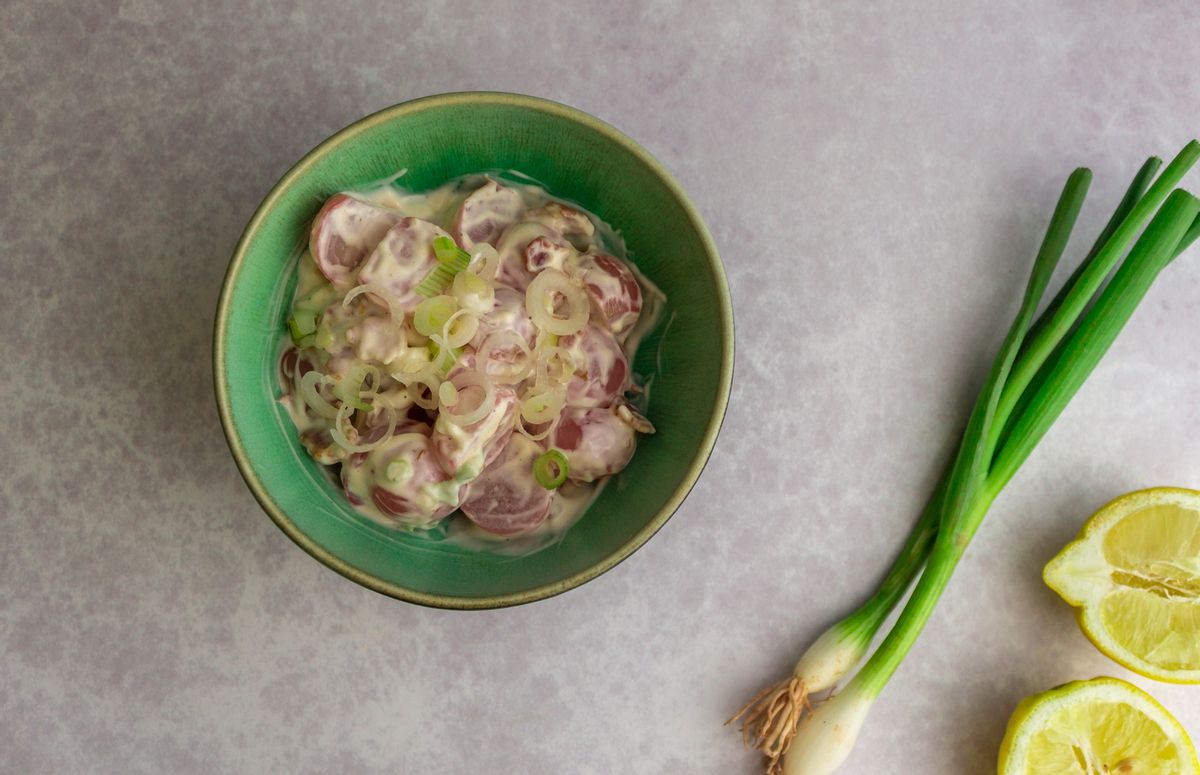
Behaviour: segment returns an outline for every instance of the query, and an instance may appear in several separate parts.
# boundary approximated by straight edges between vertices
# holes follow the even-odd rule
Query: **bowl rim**
[[[363,117],[328,137],[305,155],[284,174],[263,199],[239,239],[223,279],[213,333],[213,374],[216,403],[225,438],[239,471],[260,506],[287,537],[316,560],[346,578],[378,593],[414,604],[443,609],[489,609],[520,605],[554,596],[584,584],[611,569],[631,555],[663,527],[691,492],[710,457],[725,415],[731,389],[734,363],[734,328],[732,304],[724,269],[713,239],[694,204],[673,176],[644,148],[616,128],[583,111],[547,99],[509,92],[467,91],[431,95],[401,102]],[[715,280],[721,336],[720,371],[716,398],[703,435],[689,468],[667,501],[637,533],[615,551],[590,566],[563,579],[516,592],[487,596],[457,596],[426,593],[386,581],[331,553],[299,529],[267,491],[250,462],[233,419],[226,376],[225,340],[233,287],[245,261],[249,246],[285,191],[317,161],[335,147],[367,130],[400,117],[432,108],[465,104],[505,105],[546,113],[583,125],[618,144],[649,168],[676,198],[699,236]]]

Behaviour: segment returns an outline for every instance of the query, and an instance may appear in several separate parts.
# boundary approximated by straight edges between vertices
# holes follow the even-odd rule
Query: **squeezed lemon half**
[[[1200,492],[1173,488],[1158,488],[1129,493],[1109,503],[1088,520],[1077,539],[1068,545],[1044,568],[1044,581],[1071,605],[1077,607],[1079,623],[1084,633],[1103,653],[1129,669],[1149,678],[1178,683],[1200,683]]]
[[[1000,752],[998,775],[1197,775],[1200,771],[1193,745],[1177,720],[1151,697],[1133,685],[1114,678],[1097,678],[1090,681],[1077,681],[1022,700],[1010,720]]]

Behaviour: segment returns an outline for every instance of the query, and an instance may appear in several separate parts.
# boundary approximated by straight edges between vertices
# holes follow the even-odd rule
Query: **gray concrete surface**
[[[0,303],[5,313],[0,430],[0,771],[7,773],[757,773],[758,762],[720,722],[763,682],[785,672],[805,642],[871,588],[908,529],[1009,319],[1053,201],[1071,167],[1089,164],[1097,176],[1081,226],[1093,235],[1145,155],[1170,155],[1200,131],[1200,11],[1194,3],[1038,2],[691,3],[243,2],[7,0],[0,9]],[[259,510],[229,459],[210,386],[210,333],[220,282],[239,232],[273,182],[310,147],[357,117],[408,98],[459,89],[514,90],[564,101],[613,122],[656,154],[692,194],[724,254],[738,321],[737,383],[717,451],[693,496],[657,538],[611,573],[568,595],[511,611],[460,613],[418,609],[359,588],[306,557]],[[1038,574],[1093,509],[1120,492],[1157,483],[1200,487],[1200,257],[1195,250],[1165,275],[1103,365],[994,508],[925,634],[877,705],[846,773],[970,775],[991,771],[1007,717],[1020,697],[1072,678],[1127,674],[1093,649]],[[1136,680],[1200,736],[1200,690]]]

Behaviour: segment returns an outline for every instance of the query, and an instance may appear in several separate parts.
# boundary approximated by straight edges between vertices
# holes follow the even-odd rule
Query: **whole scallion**
[[[825,775],[836,770],[848,755],[871,705],[915,642],[987,510],[1099,362],[1162,269],[1200,236],[1200,200],[1175,187],[1200,157],[1200,143],[1190,142],[1151,185],[1161,161],[1152,157],[1142,167],[1088,255],[1036,321],[1034,317],[1080,211],[1092,175],[1088,170],[1077,169],[1067,181],[1036,259],[1017,318],[1011,326],[971,414],[955,458],[941,479],[893,566],[873,596],[823,634],[802,656],[789,678],[754,697],[730,722],[741,720],[743,740],[766,754],[768,774]],[[814,696],[836,688],[862,662],[882,625],[916,579],[916,585],[898,620],[867,662],[832,697],[821,702]]]

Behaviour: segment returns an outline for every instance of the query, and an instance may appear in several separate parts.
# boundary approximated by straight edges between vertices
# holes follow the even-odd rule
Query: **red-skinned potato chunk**
[[[534,477],[532,470],[533,463],[544,451],[538,444],[519,434],[515,434],[502,452],[483,473],[468,485],[461,507],[464,514],[482,529],[500,535],[510,535],[526,531],[542,523],[549,514],[555,493],[540,486]]]
[[[593,322],[577,333],[559,338],[559,345],[569,351],[575,360],[576,371],[567,387],[567,405],[579,407],[611,406],[630,386],[630,375],[628,361],[620,345],[608,330]]]
[[[628,423],[618,417],[615,411],[609,408],[567,408],[553,434],[553,446],[564,453],[569,464],[568,478],[577,482],[590,482],[602,477],[619,472],[628,464],[636,448],[635,431]]]
[[[643,302],[641,289],[633,273],[625,263],[612,256],[604,254],[588,254],[580,258],[575,273],[587,292],[594,306],[611,331],[619,336],[628,332],[636,322],[640,314]]]
[[[387,232],[402,216],[394,212],[368,204],[345,194],[337,194],[326,201],[314,220],[310,234],[309,247],[317,268],[334,286],[344,290],[354,285],[355,271],[377,246]]]
[[[502,233],[517,220],[524,209],[524,203],[519,193],[489,178],[482,186],[466,197],[454,218],[451,231],[458,244],[468,251],[478,243],[485,242],[494,246]]]
[[[467,425],[459,425],[442,416],[437,419],[432,437],[434,455],[443,469],[451,476],[459,475],[464,467],[475,461],[476,471],[486,467],[499,453],[513,433],[517,406],[516,392],[510,386],[494,385],[494,406],[482,419]]]
[[[411,312],[424,298],[414,289],[438,265],[433,246],[434,238],[450,236],[433,223],[416,218],[405,217],[391,227],[362,266],[358,278],[359,283],[370,283],[385,288],[406,312]]]
[[[381,446],[362,456],[357,456],[342,465],[342,482],[348,498],[352,503],[361,504],[369,499],[383,514],[414,523],[430,523],[445,517],[455,509],[461,492],[461,485],[455,486],[435,458],[430,437],[420,432],[410,432],[393,436]]]

